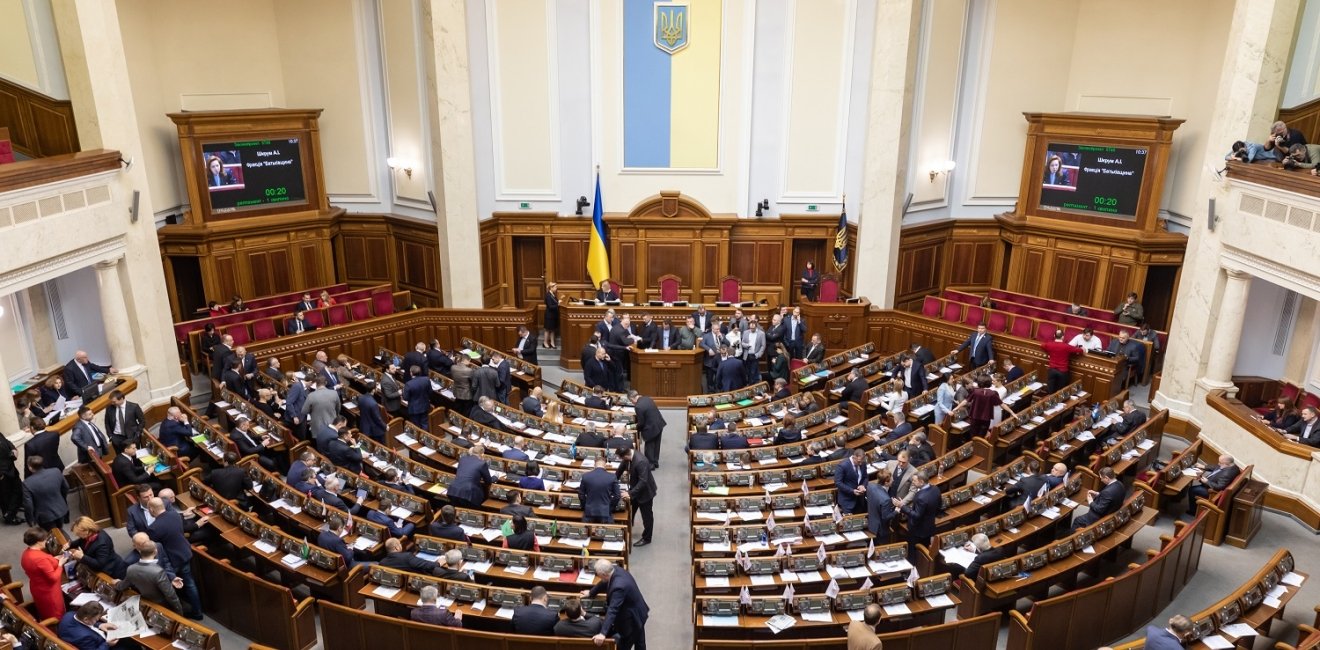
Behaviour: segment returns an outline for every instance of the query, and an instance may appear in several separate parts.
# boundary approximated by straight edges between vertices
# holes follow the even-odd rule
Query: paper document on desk
[[[804,612],[799,614],[803,621],[823,623],[829,623],[833,621],[833,615],[829,612]]]
[[[883,607],[886,616],[901,616],[910,615],[912,612],[906,603],[901,603],[894,605],[887,605]]]
[[[357,550],[365,550],[373,547],[376,543],[373,539],[360,536],[353,541],[352,547]]]
[[[1279,578],[1281,583],[1293,586],[1301,586],[1305,579],[1305,577],[1295,572],[1290,572]]]
[[[1212,650],[1229,650],[1235,647],[1235,644],[1231,642],[1220,635],[1216,634],[1201,639],[1201,643]]]
[[[387,587],[383,585],[376,585],[372,591],[373,594],[385,598],[392,598],[400,593],[401,589]]]
[[[706,578],[706,587],[717,588],[726,588],[730,586],[729,578],[725,577],[713,576]]]
[[[942,594],[924,599],[928,605],[933,608],[939,608],[950,607],[954,605],[953,600],[947,595]]]
[[[966,567],[970,565],[975,559],[975,554],[972,553],[961,547],[953,547],[951,548],[941,549],[940,553],[943,559],[946,564],[954,564]]]
[[[737,615],[727,616],[712,616],[703,614],[701,617],[701,625],[707,627],[740,627],[739,617]]]
[[[106,613],[106,621],[116,626],[113,630],[108,631],[106,638],[112,642],[118,639],[142,635],[150,630],[144,619],[140,609],[140,596],[135,595],[125,600],[120,604],[110,608]]]
[[[771,575],[751,575],[750,579],[752,586],[770,586],[776,584],[775,576]]]
[[[768,626],[775,635],[795,625],[797,621],[794,617],[784,614],[780,614],[773,617],[766,622],[767,628]]]
[[[1227,634],[1235,638],[1240,638],[1259,635],[1255,629],[1248,625],[1241,623],[1234,623],[1223,627],[1218,631],[1222,634]]]

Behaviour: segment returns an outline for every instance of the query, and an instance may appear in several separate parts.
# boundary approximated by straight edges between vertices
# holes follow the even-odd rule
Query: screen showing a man
[[[1076,191],[1078,168],[1077,159],[1079,154],[1071,152],[1059,152],[1049,151],[1042,181],[1044,187],[1054,189],[1068,191]]]
[[[245,187],[242,181],[243,172],[240,158],[237,150],[227,150],[225,151],[207,152],[205,156],[206,176],[209,190],[213,192],[220,190],[241,189]]]

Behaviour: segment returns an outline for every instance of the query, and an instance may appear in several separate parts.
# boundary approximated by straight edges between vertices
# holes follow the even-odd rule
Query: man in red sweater
[[[1067,386],[1070,382],[1070,360],[1072,356],[1083,353],[1082,348],[1069,345],[1063,341],[1063,333],[1062,329],[1056,329],[1053,341],[1042,342],[1041,346],[1048,357],[1048,388],[1050,393],[1055,393]]]

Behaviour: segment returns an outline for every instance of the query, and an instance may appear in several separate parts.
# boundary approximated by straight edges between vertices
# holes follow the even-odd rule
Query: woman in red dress
[[[65,613],[65,605],[61,587],[64,577],[62,557],[51,556],[45,549],[49,534],[43,528],[33,527],[24,532],[23,543],[28,547],[21,555],[21,565],[28,578],[29,587],[37,612],[38,619],[60,619]]]
[[[968,419],[971,425],[969,435],[973,437],[986,437],[995,413],[995,408],[1000,406],[1002,401],[997,391],[991,388],[991,381],[988,377],[980,376],[976,381],[977,387],[971,391],[968,404]],[[988,440],[993,443],[994,439],[992,437]]]
[[[322,290],[320,293],[317,306],[319,308],[326,308],[335,305],[336,301],[330,295],[327,290]]]

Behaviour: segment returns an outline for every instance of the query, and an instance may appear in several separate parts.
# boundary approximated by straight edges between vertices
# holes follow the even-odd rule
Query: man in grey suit
[[[109,438],[93,421],[94,411],[85,405],[78,409],[79,420],[75,425],[71,436],[71,440],[75,447],[79,463],[91,463],[91,454],[95,453],[99,457],[107,457],[110,451]]]
[[[127,568],[126,577],[114,585],[117,592],[132,588],[149,601],[166,605],[175,613],[183,613],[182,605],[170,576],[160,564],[157,557],[157,545],[153,544],[138,549],[139,561]]]
[[[381,377],[380,387],[384,406],[387,412],[394,416],[402,416],[404,412],[402,405],[402,387],[393,373],[398,372],[398,367],[391,363]]]
[[[751,385],[760,380],[760,364],[765,352],[766,342],[765,333],[761,330],[757,321],[753,318],[748,323],[743,335],[745,383]]]
[[[23,481],[23,507],[27,524],[31,526],[35,525],[47,530],[58,528],[67,521],[69,510],[67,501],[68,485],[59,469],[46,468],[40,455],[27,458],[28,478]]]
[[[315,389],[307,396],[302,409],[302,414],[309,424],[309,430],[313,435],[322,431],[331,424],[334,418],[339,415],[340,407],[340,401],[337,392],[328,389],[324,376],[319,373],[314,379]]]
[[[905,449],[899,452],[896,459],[885,463],[884,468],[889,474],[891,478],[891,485],[886,489],[892,498],[897,498],[905,504],[910,503],[911,499],[910,481],[915,472],[909,461],[909,452]]]
[[[866,492],[867,510],[867,530],[871,532],[877,543],[884,544],[889,543],[891,523],[896,513],[892,503],[892,498],[888,491],[892,481],[892,477],[886,469],[882,468],[878,471],[876,481],[868,483]]]

